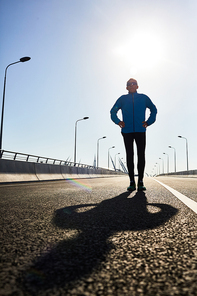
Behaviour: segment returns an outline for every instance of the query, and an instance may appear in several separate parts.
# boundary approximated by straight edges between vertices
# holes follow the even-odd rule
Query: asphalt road
[[[62,181],[6,185],[0,185],[1,250],[0,273],[0,295],[28,296],[71,295],[100,295],[161,296],[180,295],[197,296],[197,232],[196,227],[197,215],[170,192],[152,178],[145,178],[146,192],[137,192],[129,193],[125,190],[128,185],[128,177],[113,177],[74,181]],[[197,201],[197,178],[189,179],[163,177],[158,180],[172,187],[193,200]]]

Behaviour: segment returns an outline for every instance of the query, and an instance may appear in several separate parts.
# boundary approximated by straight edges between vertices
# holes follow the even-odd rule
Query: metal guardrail
[[[0,157],[1,159],[5,159],[12,160],[29,162],[42,163],[58,165],[63,165],[81,167],[91,169],[95,169],[95,167],[93,166],[88,165],[79,163],[75,163],[73,162],[46,157],[39,156],[28,154],[16,152],[4,150],[0,150]]]

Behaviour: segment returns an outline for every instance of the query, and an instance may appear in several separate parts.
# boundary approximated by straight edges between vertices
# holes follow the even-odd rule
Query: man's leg
[[[138,184],[141,180],[143,182],[144,173],[145,165],[145,156],[146,138],[146,133],[144,132],[140,133],[135,133],[135,140],[137,148],[138,162],[137,166],[138,170]]]
[[[133,147],[134,137],[134,133],[122,133],[124,141],[126,153],[126,158],[128,171],[131,183],[134,182],[134,152]]]

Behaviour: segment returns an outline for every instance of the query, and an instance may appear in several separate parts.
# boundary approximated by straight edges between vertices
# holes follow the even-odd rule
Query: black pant
[[[134,140],[135,140],[137,148],[138,162],[137,166],[138,172],[138,181],[142,181],[143,180],[145,164],[145,155],[146,137],[146,133],[144,132],[136,132],[134,133],[122,133],[124,140],[125,147],[126,151],[126,156],[128,172],[129,173],[130,181],[133,181],[134,179],[134,151],[133,146]]]

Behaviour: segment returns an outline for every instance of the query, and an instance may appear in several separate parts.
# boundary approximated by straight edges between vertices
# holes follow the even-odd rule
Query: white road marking
[[[197,214],[197,202],[196,202],[193,200],[182,194],[174,189],[155,179],[154,180],[156,181],[166,188],[168,190],[180,200],[187,206]]]

